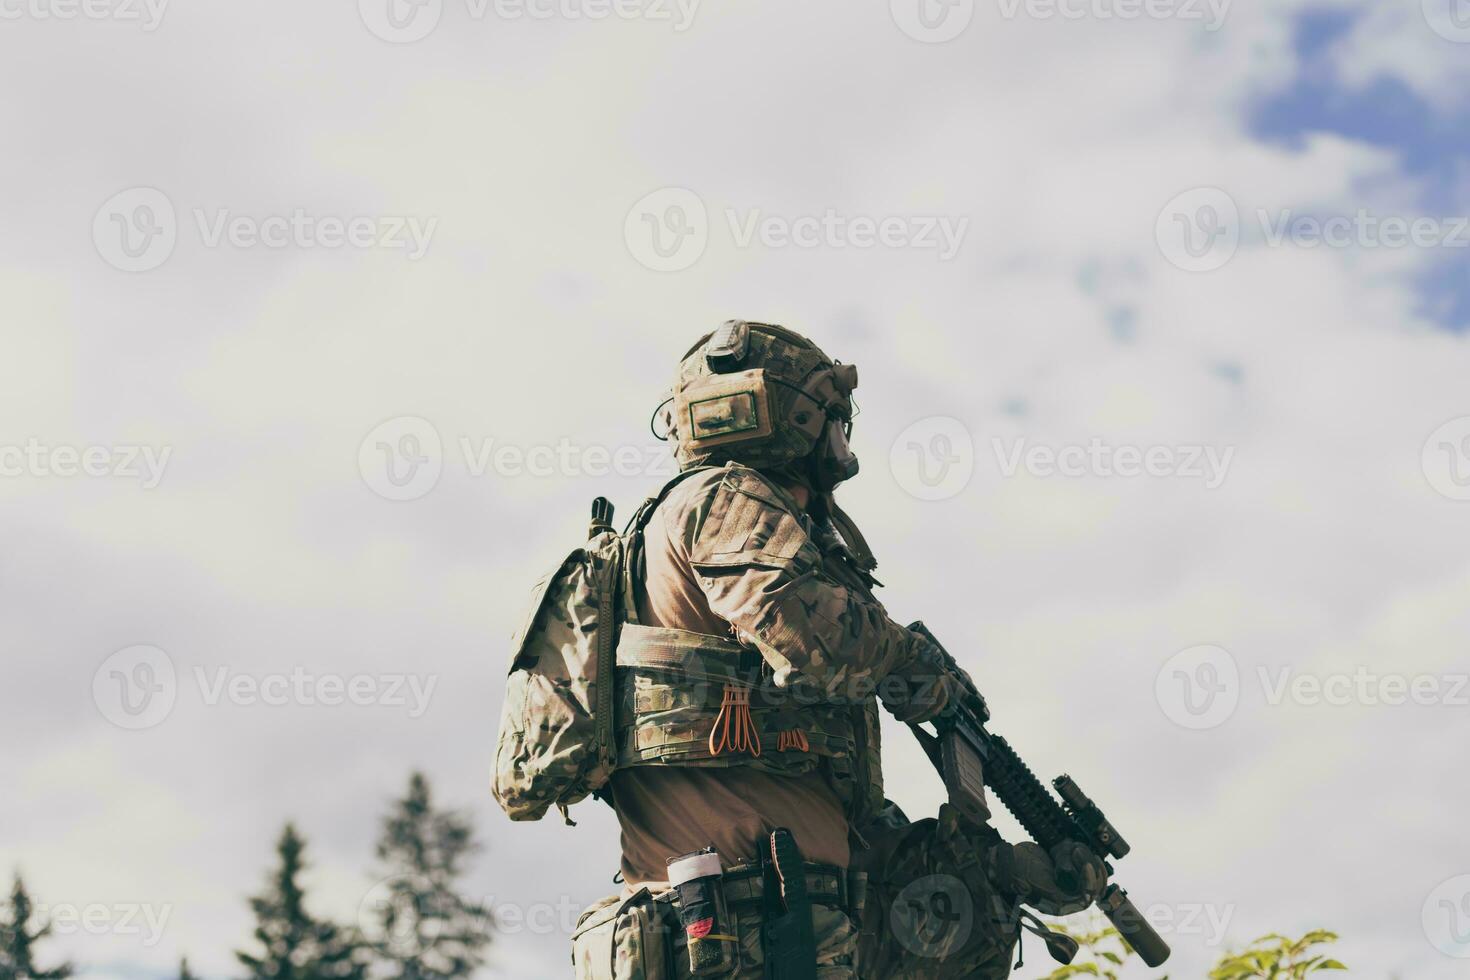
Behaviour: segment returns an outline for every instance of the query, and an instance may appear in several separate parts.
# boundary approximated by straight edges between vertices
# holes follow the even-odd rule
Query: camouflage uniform
[[[778,327],[733,321],[695,345],[681,363],[667,422],[685,478],[652,511],[646,534],[634,534],[624,599],[628,614],[616,649],[616,764],[606,790],[623,825],[625,891],[586,910],[573,940],[576,976],[587,979],[687,977],[686,940],[660,862],[715,841],[732,889],[735,868],[750,860],[758,835],[803,817],[786,786],[834,796],[832,830],[793,834],[808,860],[819,846],[834,877],[846,883],[840,898],[812,899],[819,977],[1005,977],[1017,929],[1015,863],[994,829],[970,823],[947,805],[936,818],[912,823],[883,798],[878,703],[902,721],[923,721],[944,709],[949,681],[929,640],[893,622],[872,592],[874,562],[861,535],[831,499],[831,489],[858,469],[846,442],[857,370],[833,361],[804,338]],[[732,906],[739,963],[723,976],[758,977],[763,973],[760,905]],[[717,791],[730,805],[691,820],[681,798]],[[810,490],[809,504],[799,506],[792,485]]]
[[[935,670],[922,638],[893,622],[874,595],[864,562],[831,523],[815,524],[785,491],[755,470],[730,464],[692,475],[668,497],[650,524],[648,550],[660,548],[657,531],[669,531],[674,561],[686,563],[710,609],[742,646],[759,650],[764,696],[752,698],[752,717],[764,746],[761,754],[711,754],[707,743],[720,685],[689,700],[687,679],[636,672],[620,693],[619,779],[633,779],[639,766],[755,767],[787,779],[817,770],[833,784],[861,841],[852,863],[868,873],[864,909],[813,906],[821,977],[890,976],[1005,976],[1014,924],[1010,905],[998,898],[986,875],[989,849],[999,840],[992,829],[969,827],[947,806],[939,819],[910,824],[883,797],[875,687],[884,677],[926,676]],[[586,912],[575,946],[578,978],[687,976],[682,937],[668,892],[644,891],[606,899]],[[758,909],[740,913],[741,968],[733,976],[762,976]],[[811,750],[780,749],[778,735],[783,723],[805,728]],[[807,697],[781,697],[796,683],[821,688]],[[929,908],[948,901],[959,921]],[[693,840],[667,846],[670,857]],[[891,687],[895,696],[912,689],[902,683]]]

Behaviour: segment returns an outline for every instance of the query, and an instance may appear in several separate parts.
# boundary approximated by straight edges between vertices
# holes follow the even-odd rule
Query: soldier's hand
[[[1027,841],[1017,845],[1002,844],[998,846],[997,862],[1001,879],[998,885],[1019,903],[1026,904],[1047,915],[1060,916],[1072,914],[1088,907],[1101,895],[1107,884],[1105,866],[1089,849],[1074,840],[1055,845],[1049,854],[1035,843]]]
[[[943,714],[960,689],[959,683],[944,663],[925,648],[914,660],[888,674],[878,685],[878,695],[887,710],[900,722],[917,723],[931,720]]]

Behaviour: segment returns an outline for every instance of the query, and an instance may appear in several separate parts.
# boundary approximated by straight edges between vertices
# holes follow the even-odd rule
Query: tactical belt
[[[855,915],[860,912],[865,902],[867,877],[865,873],[820,863],[804,862],[808,895],[811,903],[827,906]],[[727,901],[733,909],[741,911],[761,908],[764,897],[763,869],[757,864],[735,866],[723,872],[721,884]]]

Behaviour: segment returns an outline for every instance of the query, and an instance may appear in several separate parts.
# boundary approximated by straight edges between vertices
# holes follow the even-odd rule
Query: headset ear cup
[[[833,368],[836,384],[844,394],[850,395],[858,385],[858,373],[857,366],[853,364],[836,363]]]

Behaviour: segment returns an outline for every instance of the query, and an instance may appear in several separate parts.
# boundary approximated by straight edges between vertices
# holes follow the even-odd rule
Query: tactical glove
[[[1016,845],[998,844],[993,852],[998,888],[1018,903],[1028,905],[1046,915],[1065,916],[1085,909],[1101,895],[1107,884],[1106,870],[1101,861],[1086,846],[1074,841],[1066,841],[1053,847],[1050,855],[1035,843],[1027,841]]]
[[[915,639],[918,651],[914,659],[888,673],[878,685],[878,694],[885,707],[898,721],[906,723],[921,723],[942,715],[959,689],[959,683],[929,642],[916,634],[912,634]]]

